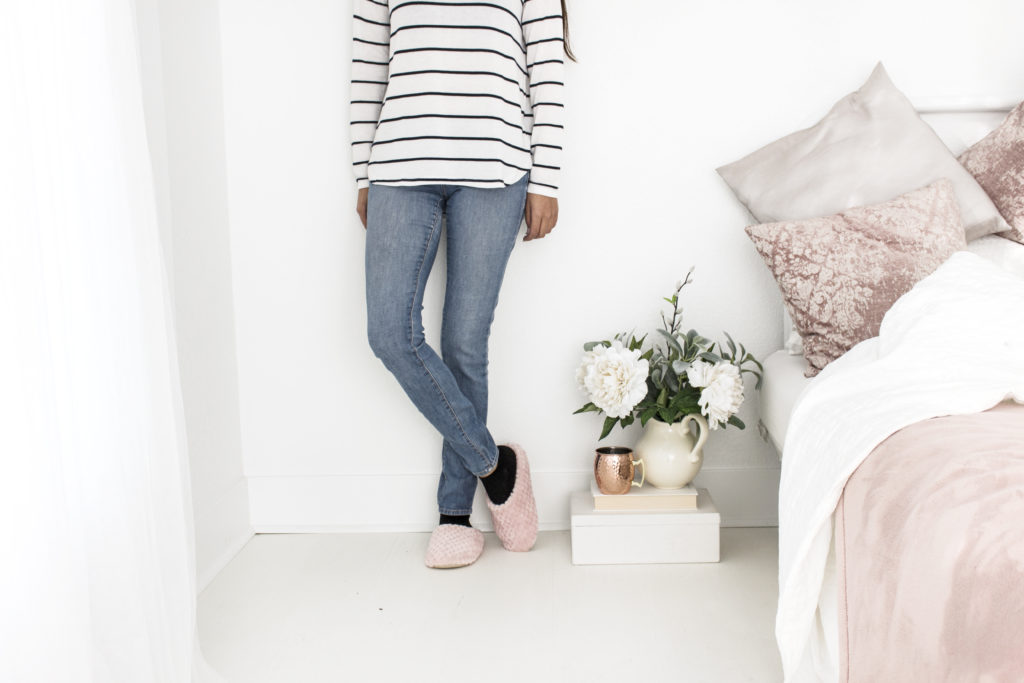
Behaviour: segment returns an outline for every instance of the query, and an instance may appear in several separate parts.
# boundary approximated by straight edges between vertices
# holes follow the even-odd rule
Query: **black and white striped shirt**
[[[386,185],[455,184],[479,187],[505,187],[531,173],[527,191],[557,198],[563,134],[563,48],[561,0],[356,0],[353,27],[351,129],[354,166],[358,187],[367,187],[370,181]]]

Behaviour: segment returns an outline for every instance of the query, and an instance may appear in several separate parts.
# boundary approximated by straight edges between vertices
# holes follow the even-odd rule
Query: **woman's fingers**
[[[541,219],[533,205],[528,200],[526,211],[526,216],[527,232],[523,239],[525,241],[529,241],[537,237],[537,234],[540,228]]]
[[[523,241],[528,241],[545,237],[555,227],[558,217],[558,202],[555,198],[529,193],[526,200],[525,218],[528,229]]]

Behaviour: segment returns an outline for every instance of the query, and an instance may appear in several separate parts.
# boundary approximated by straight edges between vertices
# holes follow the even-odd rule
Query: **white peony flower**
[[[610,348],[600,344],[584,354],[576,375],[580,388],[588,394],[592,402],[609,416],[619,418],[628,416],[634,407],[643,399],[647,392],[646,380],[649,369],[648,360],[640,358],[641,354],[639,350],[630,350],[624,347],[620,341],[614,340]]]
[[[690,385],[696,388],[701,388],[705,387],[710,383],[715,365],[699,359],[692,362],[686,372]]]
[[[744,399],[743,383],[738,367],[725,361],[711,366],[707,377],[708,381],[702,390],[698,402],[702,413],[708,420],[710,428],[714,430],[725,425],[729,418],[737,412]]]

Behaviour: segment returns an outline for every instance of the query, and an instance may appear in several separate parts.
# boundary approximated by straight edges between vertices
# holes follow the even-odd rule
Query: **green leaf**
[[[690,414],[699,412],[699,393],[695,395],[690,392],[681,392],[675,396],[670,405],[670,407],[682,414]]]
[[[709,352],[703,352],[700,354],[700,358],[710,363],[715,364],[721,362],[722,360],[719,356],[713,353]]]
[[[658,411],[658,417],[664,422],[670,424],[673,422],[672,415],[672,411],[667,408],[661,407]]]
[[[629,415],[626,417],[620,419],[620,427],[624,428],[632,424],[635,419],[633,415]]]
[[[665,376],[666,386],[670,391],[674,392],[678,392],[680,388],[678,377],[675,373],[671,372],[667,372]]]
[[[757,380],[755,386],[756,391],[762,389],[764,367],[762,365],[753,355],[746,353],[743,357],[741,364],[744,364],[748,362],[752,363],[756,366],[757,370],[747,369],[742,369],[741,372],[748,372],[754,375]]]
[[[644,409],[640,415],[641,423],[644,427],[648,421],[658,412],[659,406],[655,405],[651,405]]]
[[[593,350],[597,346],[603,343],[599,341],[592,341],[584,343],[583,348],[585,352],[589,352]]]
[[[601,409],[592,402],[588,402],[587,404],[572,413],[577,414],[589,412],[601,412]]]
[[[660,406],[667,406],[667,386],[661,389],[656,402]]]
[[[735,414],[728,419],[728,423],[741,429],[745,429],[745,425],[743,421],[739,419]]]
[[[665,338],[668,343],[670,347],[674,348],[679,354],[680,356],[684,355],[682,347],[679,342],[674,335],[667,331],[663,329],[656,330]]]
[[[611,432],[615,425],[618,421],[618,418],[611,417],[607,417],[604,422],[602,431],[598,441],[605,439],[604,438]]]
[[[729,333],[723,331],[728,341],[728,346],[731,353],[735,358],[737,351],[736,345],[733,339]]]

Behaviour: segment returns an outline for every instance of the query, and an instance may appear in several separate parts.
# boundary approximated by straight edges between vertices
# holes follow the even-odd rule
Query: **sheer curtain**
[[[129,0],[0,0],[0,544],[0,680],[22,683],[158,682],[221,681],[203,660],[196,638],[193,539],[186,444],[167,277],[159,240],[152,176],[145,133],[133,8]]]

